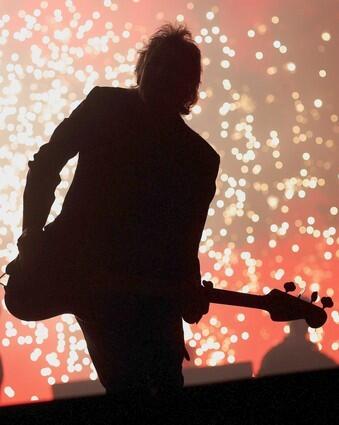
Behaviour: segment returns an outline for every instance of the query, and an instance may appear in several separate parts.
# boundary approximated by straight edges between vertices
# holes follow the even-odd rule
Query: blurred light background
[[[263,295],[275,287],[281,289],[285,281],[294,280],[306,298],[315,290],[322,296],[332,296],[335,304],[324,327],[316,330],[309,329],[309,338],[316,348],[339,362],[338,311],[336,304],[339,249],[336,230],[338,219],[338,165],[336,146],[339,132],[337,79],[338,73],[338,2],[334,0],[258,0],[216,0],[192,1],[136,0],[60,1],[15,0],[0,3],[0,265],[2,274],[7,263],[17,256],[16,240],[21,235],[22,197],[27,171],[27,163],[42,144],[46,143],[55,128],[96,85],[128,87],[135,83],[133,72],[138,50],[150,34],[165,21],[187,23],[202,52],[204,70],[199,102],[185,120],[217,150],[221,157],[216,194],[210,208],[200,247],[202,278],[213,280],[215,287]],[[1,405],[51,399],[53,384],[97,378],[80,329],[72,315],[64,315],[42,322],[19,321],[7,312],[0,288],[0,353],[4,373],[0,397]],[[266,313],[258,310],[213,305],[197,326],[184,325],[186,343],[191,355],[190,368],[251,362],[256,375],[264,354],[289,332],[288,323],[272,323]],[[63,170],[48,223],[58,215],[78,161],[74,157]]]

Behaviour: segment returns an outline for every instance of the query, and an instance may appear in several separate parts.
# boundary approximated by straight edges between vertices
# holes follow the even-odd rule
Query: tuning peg
[[[203,280],[202,283],[204,288],[209,289],[213,289],[213,283],[210,281]]]
[[[293,283],[295,282],[286,282],[284,285],[285,290],[287,293],[290,292],[294,291],[296,288],[295,284]]]
[[[317,291],[313,291],[315,292],[312,292],[311,299],[311,303],[313,303],[317,300],[318,296],[318,292]]]
[[[321,300],[322,306],[323,304],[323,309],[328,308],[334,307],[332,306],[334,305],[331,297],[322,297]]]

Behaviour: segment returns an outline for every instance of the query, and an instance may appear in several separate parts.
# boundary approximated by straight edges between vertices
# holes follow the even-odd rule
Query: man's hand
[[[36,249],[36,245],[40,246],[39,241],[40,243],[43,230],[37,229],[25,228],[22,233],[18,240],[17,244],[19,252],[18,256],[13,260],[7,264],[6,269],[6,273],[9,275],[13,274],[17,271],[30,266],[33,262],[33,259],[36,258],[38,249]]]
[[[25,228],[22,233],[18,240],[17,244],[19,252],[19,258],[20,264],[22,268],[33,267],[39,260],[41,252],[43,234],[43,230],[39,228]]]
[[[25,228],[22,233],[17,242],[19,253],[17,257],[6,265],[6,274],[10,275],[21,269],[25,268],[31,264],[33,257],[36,257],[36,251],[35,246],[37,241],[40,241],[41,235],[43,231],[41,229],[33,228]]]
[[[199,322],[203,315],[208,314],[209,308],[208,289],[213,288],[213,283],[204,281],[204,286],[202,286],[199,281],[198,283],[190,281],[191,282],[184,282],[183,291],[182,316],[186,322],[191,324]]]

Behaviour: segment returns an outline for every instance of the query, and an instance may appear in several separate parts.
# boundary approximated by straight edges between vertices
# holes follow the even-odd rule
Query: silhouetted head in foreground
[[[143,100],[148,104],[166,112],[175,113],[179,113],[185,115],[189,114],[191,107],[198,101],[198,89],[200,84],[201,70],[201,54],[199,49],[193,40],[191,32],[183,25],[164,24],[150,38],[148,42],[140,52],[136,67],[136,73],[138,89]]]
[[[308,326],[305,320],[298,320],[290,322],[289,327],[290,325],[290,332],[288,336],[288,338],[295,340],[299,340],[302,341],[306,339],[308,332]]]

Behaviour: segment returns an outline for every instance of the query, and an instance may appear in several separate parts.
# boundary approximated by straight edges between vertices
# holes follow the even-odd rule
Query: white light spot
[[[15,392],[13,388],[10,386],[6,386],[4,389],[4,393],[8,396],[6,397],[13,398],[15,396]]]

